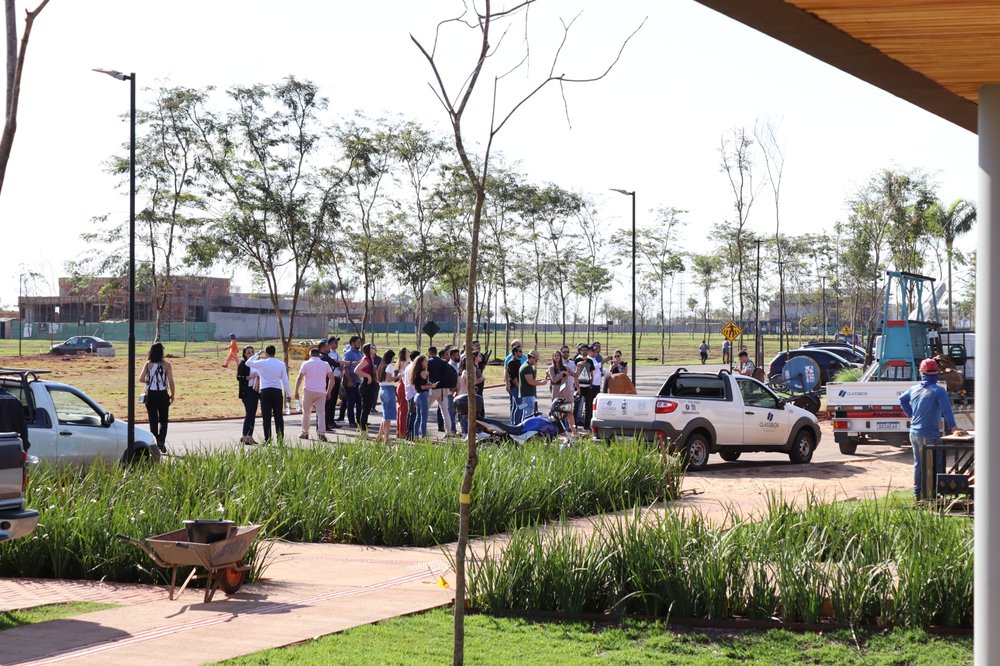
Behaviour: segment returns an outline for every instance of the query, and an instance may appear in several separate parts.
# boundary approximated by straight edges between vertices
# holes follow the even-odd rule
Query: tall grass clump
[[[329,541],[388,546],[430,546],[457,538],[457,495],[466,453],[463,447],[428,444],[381,446],[360,442],[328,447],[264,447],[186,456],[161,465],[141,465],[132,469],[98,463],[82,472],[43,466],[33,472],[27,500],[42,513],[39,525],[33,535],[5,545],[0,562],[0,575],[142,581],[162,581],[163,575],[139,549],[115,539],[116,532],[142,538],[179,529],[184,518],[228,518],[240,524],[262,524],[267,536],[307,542]],[[664,495],[665,464],[659,453],[632,441],[609,446],[590,444],[564,449],[531,442],[523,448],[498,448],[482,451],[473,494],[472,530],[477,534],[495,534],[524,523],[599,513],[615,507],[654,502]]]
[[[864,370],[861,368],[852,367],[850,368],[845,368],[837,372],[833,377],[832,381],[840,383],[847,382],[853,382],[861,380]]]
[[[888,499],[828,505],[813,496],[803,509],[773,497],[767,513],[753,520],[732,515],[718,528],[698,514],[632,512],[603,516],[591,534],[561,526],[528,527],[514,531],[507,542],[491,545],[470,566],[470,603],[486,611],[572,611],[562,598],[570,594],[573,609],[596,609],[610,615],[655,617],[775,619],[790,623],[831,622],[842,626],[969,627],[972,621],[972,522]],[[585,586],[568,572],[592,569],[596,573]]]

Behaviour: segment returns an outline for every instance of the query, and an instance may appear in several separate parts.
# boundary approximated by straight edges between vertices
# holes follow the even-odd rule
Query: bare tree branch
[[[13,0],[6,0],[5,6],[7,14],[7,54],[8,58],[7,69],[8,78],[7,83],[7,99],[5,107],[5,119],[3,132],[0,136],[0,191],[1,193],[16,130],[16,120],[22,74],[29,38],[34,20],[47,5],[50,0],[43,0],[34,10],[26,11],[25,27],[12,76],[11,71],[11,60],[13,53],[13,45],[16,41],[16,30],[12,30],[13,26]]]

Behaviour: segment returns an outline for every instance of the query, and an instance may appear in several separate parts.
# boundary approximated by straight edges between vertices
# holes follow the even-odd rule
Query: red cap
[[[939,366],[935,360],[930,358],[922,361],[919,367],[920,374],[939,374],[940,372]]]

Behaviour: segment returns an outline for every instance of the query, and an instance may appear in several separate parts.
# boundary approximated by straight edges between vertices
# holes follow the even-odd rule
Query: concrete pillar
[[[992,281],[1000,274],[1000,85],[988,85],[980,88],[978,116],[980,182],[979,191],[977,232],[976,326],[977,340],[975,414],[976,435],[975,454],[976,485],[975,490],[975,527],[974,651],[976,666],[995,666],[1000,663],[1000,579],[1000,416],[996,407],[1000,399],[1000,373],[994,360],[993,347],[1000,332],[1000,286]]]

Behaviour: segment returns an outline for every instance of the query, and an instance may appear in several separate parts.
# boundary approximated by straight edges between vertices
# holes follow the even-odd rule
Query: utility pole
[[[754,360],[756,367],[763,367],[763,340],[760,329],[760,249],[763,239],[756,239],[756,276],[755,299],[755,360]]]
[[[784,274],[784,266],[789,261],[781,260],[777,262],[779,270],[779,315],[780,319],[779,324],[779,351],[785,351],[785,320],[786,316],[785,307],[785,295],[783,278]]]
[[[826,339],[827,328],[826,311],[825,286],[825,276],[821,276],[821,297],[822,301],[821,303],[822,335],[822,339]]]

